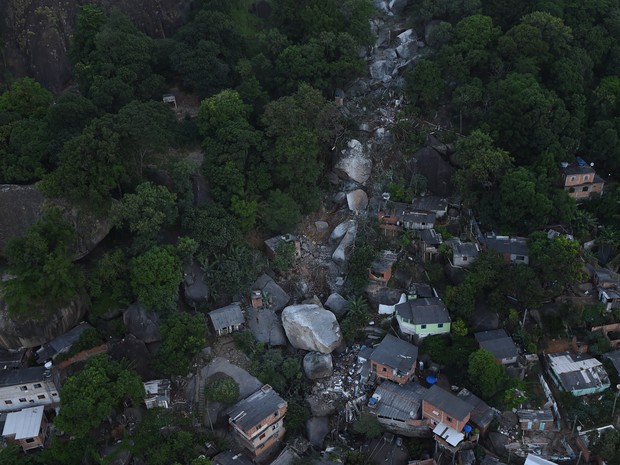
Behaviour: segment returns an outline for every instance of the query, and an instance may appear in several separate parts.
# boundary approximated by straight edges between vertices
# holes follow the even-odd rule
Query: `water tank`
[[[430,385],[432,386],[433,385],[437,382],[437,378],[434,376],[430,375],[426,377],[426,382]]]
[[[44,365],[44,366],[46,370],[50,370],[51,369],[53,364],[52,365],[52,361],[47,361]]]
[[[471,433],[472,431],[472,427],[470,425],[466,424],[463,429],[464,432],[467,433]]]

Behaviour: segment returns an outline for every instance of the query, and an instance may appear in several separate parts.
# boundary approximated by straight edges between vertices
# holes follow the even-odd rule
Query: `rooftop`
[[[519,255],[528,256],[529,252],[527,244],[527,239],[522,237],[496,236],[487,236],[480,239],[489,249],[494,250],[501,254],[508,253],[512,255]]]
[[[427,392],[424,401],[440,409],[447,414],[459,421],[464,420],[467,415],[471,413],[474,407],[464,400],[443,389],[435,384]]]
[[[170,380],[162,379],[148,381],[143,383],[147,397],[151,397],[160,396],[169,397],[171,381]]]
[[[462,242],[458,240],[450,242],[451,244],[454,255],[458,255],[472,257],[478,255],[479,251],[477,244],[470,242]]]
[[[286,401],[279,396],[270,385],[264,385],[263,387],[245,399],[241,400],[230,409],[228,413],[232,423],[237,425],[246,431],[257,425],[258,423],[274,413],[280,408],[286,405]]]
[[[518,354],[518,350],[512,338],[502,329],[486,331],[475,333],[475,337],[480,346],[490,352],[499,360],[516,357]]]
[[[79,340],[82,333],[87,329],[92,328],[92,326],[86,322],[82,322],[68,331],[45,344],[36,352],[36,357],[39,363],[42,363],[54,357],[59,353],[68,349]]]
[[[389,381],[383,381],[376,389],[374,394],[380,396],[380,398],[375,409],[377,416],[396,419],[402,421],[417,418],[425,393],[426,389],[417,383],[410,383],[402,385]]]
[[[464,387],[456,396],[473,406],[473,409],[470,416],[470,421],[480,428],[486,428],[490,425],[496,414],[495,410],[488,405],[481,399]]]
[[[445,211],[447,210],[447,201],[437,196],[425,196],[421,197],[417,197],[413,199],[412,204],[413,208],[416,210],[426,211],[430,212]]]
[[[0,349],[0,371],[10,369],[17,369],[21,367],[26,351],[26,349],[23,349],[15,351],[11,351]]]
[[[215,330],[220,330],[227,327],[243,324],[246,321],[239,303],[233,303],[229,305],[209,312],[209,316],[213,324]]]
[[[253,462],[240,453],[236,453],[231,451],[225,451],[215,456],[212,461],[214,465],[252,465]]]
[[[410,320],[415,324],[430,324],[450,322],[450,317],[447,308],[441,299],[437,297],[431,297],[429,298],[422,298],[412,299],[400,304],[395,307],[396,313],[405,319]]]
[[[434,223],[436,218],[436,213],[432,212],[416,210],[411,204],[403,203],[398,203],[394,202],[394,215],[398,218],[403,221],[411,222],[428,223]]]
[[[532,454],[528,454],[525,461],[524,465],[556,465],[556,463],[554,462],[549,461],[538,456]]]
[[[6,419],[2,435],[5,436],[15,435],[14,439],[17,440],[32,438],[36,437],[39,433],[43,416],[44,408],[42,405],[37,407],[29,408],[14,412],[8,413]]]
[[[442,243],[441,236],[433,229],[426,229],[421,231],[420,232],[420,239],[424,242],[429,245],[438,245]]]
[[[600,361],[587,354],[576,354],[568,352],[554,354],[548,354],[547,357],[550,369],[557,375],[563,387],[567,392],[596,387],[609,387],[610,382],[609,378]]]
[[[561,168],[561,173],[565,175],[569,175],[590,174],[595,174],[595,169],[588,165],[583,166],[575,165],[570,165],[564,168]]]
[[[47,371],[45,367],[39,366],[41,367],[32,367],[13,370],[8,370],[0,372],[0,387],[12,386],[20,384],[25,384],[44,380],[46,377],[45,375]]]
[[[454,447],[458,445],[464,438],[464,434],[450,427],[445,424],[440,422],[436,426],[433,431],[434,434],[440,437],[450,445]]]
[[[371,356],[371,360],[405,372],[410,371],[415,365],[418,353],[418,348],[414,345],[388,334],[384,338],[380,344],[376,346]]]
[[[619,349],[603,354],[604,357],[610,360],[613,365],[619,374],[620,374],[620,349]]]
[[[520,421],[539,421],[552,422],[554,419],[552,411],[549,409],[536,410],[534,409],[519,409],[516,413]]]
[[[382,271],[386,271],[391,269],[392,265],[396,262],[398,258],[398,254],[394,252],[388,251],[382,251],[379,257],[372,262],[371,267],[372,270],[381,272]]]

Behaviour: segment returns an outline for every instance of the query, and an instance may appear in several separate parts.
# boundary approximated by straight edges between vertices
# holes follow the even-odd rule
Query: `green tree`
[[[178,213],[175,203],[176,195],[172,193],[164,186],[156,186],[148,181],[137,186],[135,194],[125,194],[119,203],[113,204],[112,215],[117,225],[127,225],[131,233],[135,235],[136,240],[143,249],[154,244],[162,227],[170,226],[176,221]]]
[[[490,398],[506,380],[506,376],[504,366],[496,361],[494,355],[490,352],[484,349],[480,349],[469,356],[469,361],[468,372],[470,381],[476,388],[483,398]]]
[[[208,382],[205,388],[205,395],[208,400],[222,403],[226,405],[233,405],[239,398],[239,386],[231,377],[226,377],[217,379],[211,382]]]
[[[206,323],[203,315],[197,314],[192,316],[183,312],[173,312],[165,318],[161,326],[162,343],[155,355],[154,360],[154,367],[164,375],[185,376],[190,372],[190,362],[206,344]]]
[[[100,316],[110,309],[119,308],[123,308],[130,304],[132,295],[130,284],[126,277],[129,275],[129,267],[127,258],[125,254],[122,250],[118,249],[114,251],[106,253],[98,259],[88,276],[87,285],[87,289],[92,302],[91,315]]]
[[[109,359],[107,355],[97,355],[90,359],[84,369],[66,380],[60,392],[61,404],[60,412],[54,422],[57,427],[70,434],[81,437],[87,435],[91,429],[95,428],[112,413],[114,409],[122,406],[122,401],[131,400],[137,405],[145,396],[144,387],[140,378],[137,374],[119,363]]]
[[[442,95],[444,90],[444,85],[440,70],[436,63],[427,59],[422,59],[416,63],[414,68],[406,73],[407,91],[415,105],[418,101],[424,111],[432,110],[432,105],[436,103]]]
[[[548,295],[553,296],[557,296],[564,290],[567,285],[577,281],[580,276],[582,265],[579,253],[579,245],[576,241],[572,241],[563,236],[559,236],[550,240],[544,232],[535,232],[530,235],[528,241],[528,245],[530,257],[530,263],[532,267],[536,272],[542,284]]]
[[[75,232],[72,226],[66,222],[58,208],[50,208],[44,212],[42,217],[29,229],[24,237],[14,237],[8,240],[4,252],[8,262],[8,270],[13,277],[2,283],[3,297],[8,306],[9,313],[16,317],[32,318],[37,319],[54,312],[62,307],[79,294],[83,281],[81,270],[72,263],[72,250],[75,244]]]
[[[364,297],[360,296],[356,298],[351,298],[348,300],[346,305],[347,311],[346,317],[341,321],[341,328],[344,336],[347,340],[351,341],[356,339],[366,324],[368,319],[368,302]]]
[[[43,117],[52,102],[53,96],[49,91],[41,87],[39,83],[30,77],[26,77],[17,80],[11,84],[10,88],[0,96],[0,111],[11,112],[17,113],[22,117]]]
[[[17,444],[11,444],[6,447],[0,450],[0,462],[4,465],[35,465],[35,460],[32,456],[24,454],[21,447]]]
[[[375,415],[367,414],[363,414],[353,425],[355,431],[364,435],[369,439],[373,439],[379,437],[381,433],[382,429],[380,423]]]
[[[245,244],[230,245],[224,252],[213,254],[213,258],[204,260],[203,265],[209,276],[211,287],[211,294],[217,297],[223,294],[234,295],[240,292],[246,292],[251,284],[264,269],[266,264],[260,253]]]
[[[281,233],[293,231],[297,225],[301,217],[298,205],[290,195],[279,190],[275,190],[270,193],[266,202],[262,205],[260,214],[261,222],[270,233]]]
[[[467,335],[469,331],[467,324],[462,320],[458,319],[451,324],[451,331],[455,336],[459,337],[463,337]]]
[[[178,297],[178,287],[183,278],[180,260],[174,253],[167,248],[156,246],[130,261],[129,266],[131,287],[139,302],[148,309],[159,311],[171,310],[175,307]]]

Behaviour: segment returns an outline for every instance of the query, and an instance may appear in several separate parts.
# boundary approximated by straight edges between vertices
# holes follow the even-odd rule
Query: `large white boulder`
[[[363,144],[354,138],[348,142],[348,149],[342,150],[341,155],[333,170],[340,176],[354,181],[360,183],[366,182],[370,176],[372,171],[372,161],[367,152]]]
[[[325,354],[329,354],[342,343],[343,339],[339,325],[333,313],[315,304],[301,304],[286,307],[282,313],[282,323],[287,337],[292,346],[298,349],[320,352]]]
[[[347,194],[347,200],[349,209],[354,212],[360,212],[365,210],[368,206],[368,197],[365,191],[361,189],[357,189],[348,193]]]

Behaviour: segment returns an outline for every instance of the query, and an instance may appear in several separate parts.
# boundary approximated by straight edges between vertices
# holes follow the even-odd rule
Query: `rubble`
[[[316,379],[325,378],[331,376],[333,372],[333,366],[332,357],[330,354],[326,354],[315,352],[310,352],[303,357],[303,370],[305,375],[310,379]]]

